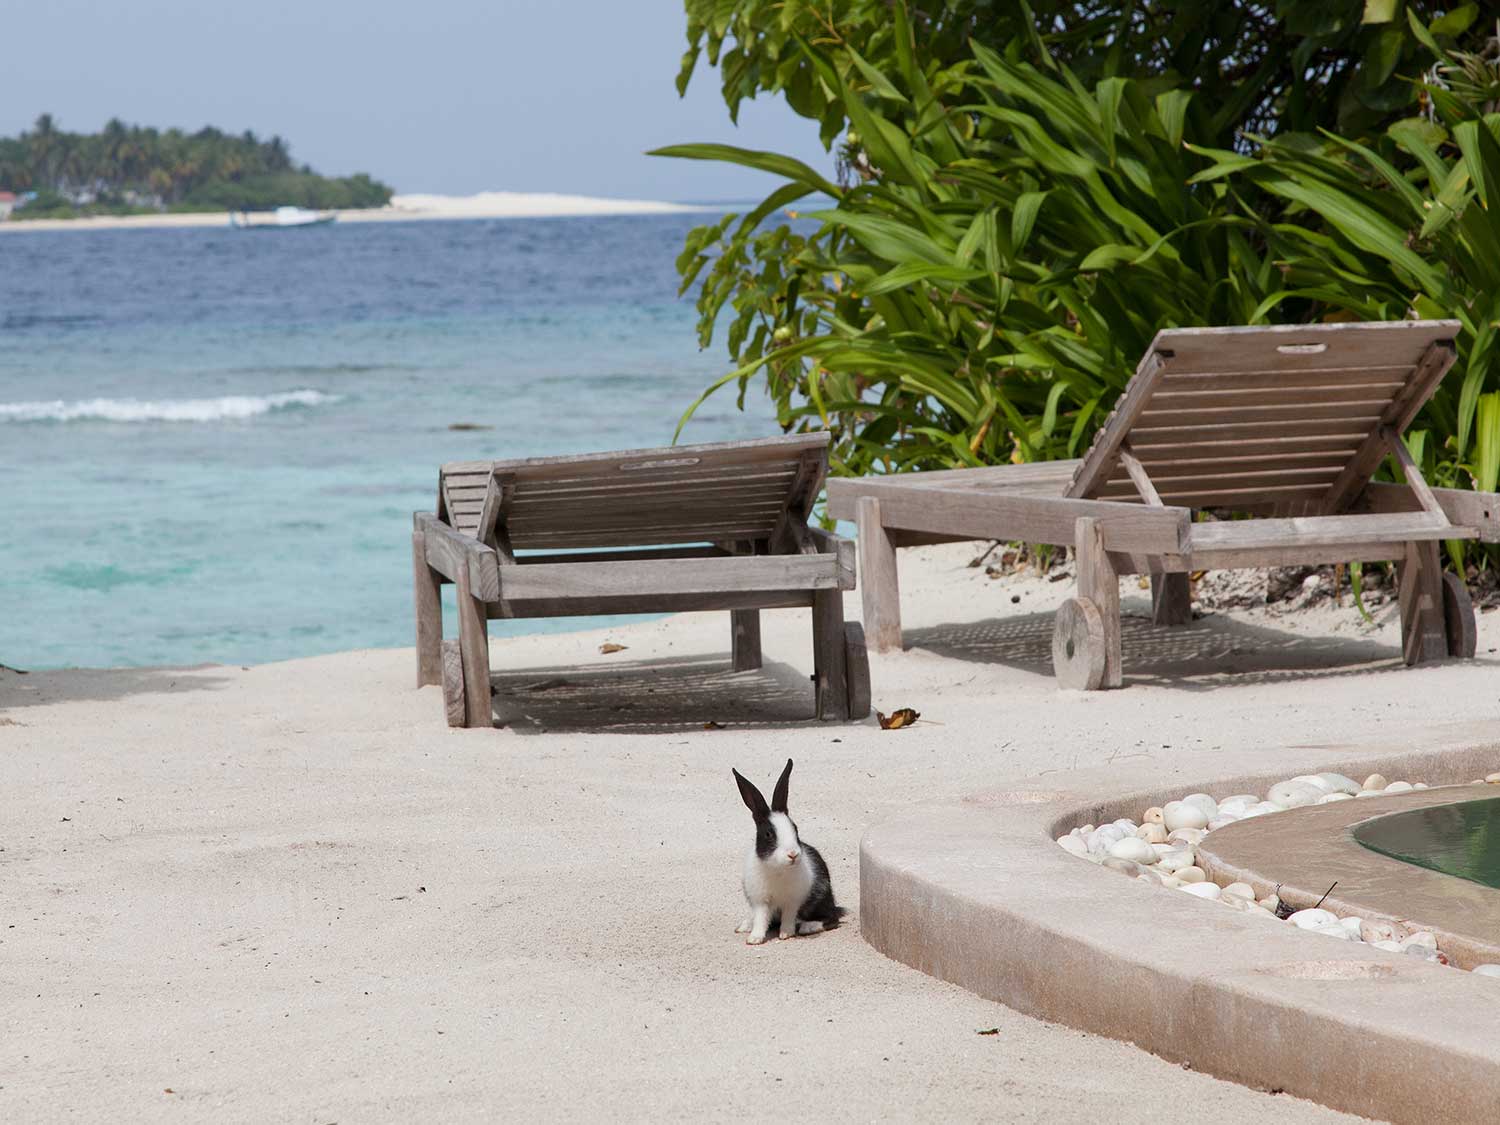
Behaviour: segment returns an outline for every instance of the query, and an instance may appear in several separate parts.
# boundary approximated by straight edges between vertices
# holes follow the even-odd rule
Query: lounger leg
[[[412,538],[413,552],[415,618],[417,669],[417,687],[441,682],[442,660],[441,656],[442,624],[440,593],[440,575],[427,565],[425,554],[425,536],[420,532],[414,532]]]
[[[816,715],[819,720],[848,719],[848,698],[842,590],[815,590],[813,600],[814,673]]]
[[[465,686],[467,727],[493,727],[493,715],[490,688],[490,676],[487,619],[484,603],[471,595],[467,568],[458,567],[457,596],[460,640]]]
[[[899,651],[902,645],[899,591],[896,548],[890,531],[882,525],[879,500],[865,496],[858,501],[857,509],[859,582],[862,596],[863,623],[868,647],[877,652]]]
[[[1438,543],[1432,541],[1408,542],[1400,572],[1399,602],[1402,633],[1403,657],[1407,665],[1445,658],[1449,655],[1443,602],[1442,575]]]
[[[1192,619],[1190,583],[1188,574],[1184,572],[1155,572],[1150,575],[1153,624],[1170,626],[1190,624]]]
[[[1122,682],[1121,653],[1121,627],[1118,576],[1104,548],[1102,527],[1097,519],[1086,518],[1075,521],[1075,548],[1078,592],[1080,597],[1090,600],[1098,611],[1103,625],[1105,648],[1105,668],[1101,688],[1119,687]]]
[[[755,670],[762,667],[760,615],[758,610],[731,610],[732,645],[732,667],[735,672]]]

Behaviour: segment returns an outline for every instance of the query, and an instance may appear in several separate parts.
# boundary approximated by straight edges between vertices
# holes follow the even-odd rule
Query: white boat
[[[335,212],[318,212],[295,206],[280,206],[268,215],[243,211],[230,213],[230,225],[237,229],[282,229],[330,224],[338,218]]]

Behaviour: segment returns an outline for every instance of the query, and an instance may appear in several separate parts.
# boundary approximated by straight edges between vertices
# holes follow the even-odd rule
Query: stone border
[[[1189,791],[1260,792],[1287,776],[1324,771],[1422,778],[1432,784],[1465,782],[1500,768],[1500,736],[1490,725],[1431,731],[1431,750],[1401,752],[1392,746],[1301,746],[1214,756],[1224,772],[1189,782],[1145,766],[1074,772],[911,812],[867,830],[861,845],[861,930],[869,944],[894,959],[1034,1016],[1133,1043],[1174,1062],[1254,1087],[1291,1093],[1346,1111],[1398,1122],[1500,1121],[1500,982],[1297,929],[1260,912],[1232,912],[1168,888],[1152,887],[1079,859],[1056,845],[1055,837],[1085,823],[1105,823]],[[1384,798],[1358,802],[1367,816],[1379,813]]]
[[[1353,828],[1387,814],[1500,797],[1500,787],[1468,784],[1397,793],[1384,798],[1305,806],[1293,820],[1279,820],[1280,814],[1248,818],[1214,831],[1198,847],[1198,862],[1210,880],[1223,884],[1239,881],[1252,885],[1258,898],[1274,893],[1278,883],[1284,900],[1299,908],[1313,905],[1336,879],[1338,885],[1321,905],[1336,914],[1392,924],[1399,932],[1428,931],[1453,966],[1467,970],[1480,963],[1500,964],[1500,891],[1397,860],[1363,847],[1353,837]]]

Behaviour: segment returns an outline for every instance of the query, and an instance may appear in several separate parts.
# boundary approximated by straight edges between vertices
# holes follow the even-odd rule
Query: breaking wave
[[[210,398],[157,400],[153,401],[103,398],[71,401],[59,400],[0,404],[0,422],[52,422],[101,421],[121,423],[157,422],[207,422],[249,419],[275,411],[316,406],[338,401],[340,397],[308,388],[267,395],[233,395]]]

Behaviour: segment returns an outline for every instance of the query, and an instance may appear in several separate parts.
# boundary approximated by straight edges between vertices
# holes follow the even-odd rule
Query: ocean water
[[[411,511],[434,508],[439,462],[669,444],[680,413],[727,364],[720,346],[699,353],[690,299],[677,299],[673,262],[687,230],[704,216],[688,215],[366,224],[264,233],[223,229],[26,233],[0,236],[0,514],[0,662],[21,668],[260,662],[355,648],[411,644]],[[700,410],[683,440],[716,440],[776,433],[768,402],[752,394],[742,414],[725,393]],[[600,619],[493,622],[496,634],[586,627]]]

